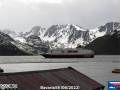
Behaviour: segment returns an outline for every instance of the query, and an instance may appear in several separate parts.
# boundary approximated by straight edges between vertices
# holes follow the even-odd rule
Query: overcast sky
[[[107,22],[114,21],[120,21],[120,0],[0,0],[0,29],[10,29],[18,31],[27,31],[33,27],[33,26],[38,25],[45,27],[48,27],[53,24],[76,24],[82,26],[80,27],[89,28],[94,28]]]

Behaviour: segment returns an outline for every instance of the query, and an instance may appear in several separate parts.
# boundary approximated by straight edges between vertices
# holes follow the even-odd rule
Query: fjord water
[[[116,68],[120,68],[120,55],[96,55],[95,58],[83,58],[67,59],[46,59],[41,56],[1,56],[0,59],[0,67],[4,69],[5,72],[11,72],[9,73],[18,72],[29,71],[40,70],[44,70],[60,68],[72,67],[76,69],[82,73],[88,76],[97,81],[106,86],[106,90],[107,88],[107,81],[116,80],[120,80],[120,74],[116,74],[112,73],[112,69]]]

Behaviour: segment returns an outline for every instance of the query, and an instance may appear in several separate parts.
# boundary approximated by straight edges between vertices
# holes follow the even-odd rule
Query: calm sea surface
[[[0,67],[4,69],[5,72],[11,72],[9,73],[18,72],[28,71],[39,70],[44,70],[60,68],[65,68],[70,66],[76,69],[82,73],[88,76],[102,84],[106,86],[106,90],[107,88],[107,81],[114,80],[120,80],[120,74],[115,74],[111,73],[112,69],[116,68],[120,68],[120,55],[97,55],[99,56],[95,56],[95,58],[87,58],[65,59],[46,59],[40,56],[0,56]]]

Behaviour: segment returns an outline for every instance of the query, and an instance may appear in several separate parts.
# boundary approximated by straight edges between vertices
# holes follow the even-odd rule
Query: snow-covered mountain
[[[101,37],[105,35],[106,35],[110,34],[108,35],[114,34],[115,31],[120,31],[120,23],[118,22],[108,22],[110,23],[106,23],[106,24],[94,29],[90,29],[89,31],[90,31],[89,35],[90,34],[91,41],[95,40],[96,38]]]
[[[72,24],[69,24],[65,25],[54,25],[47,29],[47,31],[45,33],[43,39],[42,37],[43,41],[47,41],[50,42],[50,46],[53,48],[74,48],[79,44],[83,45],[87,43],[89,40],[89,32],[88,30],[81,27],[77,25]]]
[[[34,26],[30,31],[26,32],[20,32],[19,35],[14,39],[16,40],[23,43],[28,43],[32,44],[33,40],[35,42],[42,42],[41,38],[42,38],[46,30],[47,29],[40,27],[42,26]]]
[[[18,48],[15,50],[22,50],[20,51],[32,54],[38,54],[44,52],[46,52],[47,51],[49,47],[48,47],[44,44],[42,42],[40,38],[40,37],[33,35],[28,36],[24,35],[21,35],[21,33],[19,34],[15,33],[10,30],[1,30],[0,33],[0,45],[3,45],[4,48],[4,46],[14,48],[12,47]],[[12,46],[9,46],[10,45]]]
[[[85,29],[77,25],[72,24],[62,25],[54,25],[47,29],[47,31],[45,33],[43,38],[42,39],[43,41],[47,41],[50,42],[50,46],[53,48],[74,48],[78,46],[76,45],[79,45],[86,46],[84,45],[88,44],[94,40],[99,37],[101,37],[108,34],[113,34],[116,30],[119,31],[120,29],[120,23],[118,22],[110,22],[108,23],[107,23],[104,25],[98,27],[94,29]]]
[[[41,38],[44,34],[46,30],[46,29],[40,26],[35,26],[28,32],[23,33],[24,37],[28,37],[32,35],[37,36],[39,36]]]
[[[118,22],[108,22],[110,23],[106,23],[106,24],[93,29],[87,29],[83,28],[78,25],[71,24],[61,25],[53,25],[47,29],[43,28],[40,26],[34,26],[29,32],[21,33],[14,38],[15,40],[25,44],[36,45],[38,46],[43,45],[45,44],[50,46],[52,48],[74,48],[78,46],[79,45],[86,46],[84,45],[88,44],[94,40],[99,37],[101,37],[108,34],[113,34],[115,30],[119,31],[120,29],[120,23]],[[7,33],[10,35],[13,35],[9,33]]]
[[[49,43],[50,47],[53,48],[74,48],[79,44],[84,45],[88,43],[89,41],[89,30],[83,28],[77,25],[72,24],[68,24],[66,25],[53,25],[47,29],[43,28],[42,28],[39,26],[37,26],[33,27],[31,31],[30,32],[26,32],[23,36],[26,38],[27,38],[32,35],[33,35],[40,38],[42,42],[47,43]]]
[[[24,47],[24,45],[20,44],[17,42],[11,37],[7,34],[4,33],[0,31],[0,55],[29,55],[32,53],[28,52],[27,51]],[[28,47],[27,48],[28,50]]]

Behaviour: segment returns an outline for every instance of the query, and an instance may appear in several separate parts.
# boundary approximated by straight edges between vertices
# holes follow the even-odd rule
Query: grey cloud
[[[120,10],[119,12],[120,7],[119,2],[120,4],[120,0],[69,0],[63,0],[63,2],[59,4],[41,3],[36,4],[32,3],[28,4],[23,4],[14,0],[9,0],[8,2],[4,2],[7,0],[0,0],[1,4],[2,2],[2,6],[0,9],[0,28],[8,28],[20,31],[22,30],[22,31],[30,29],[32,26],[37,25],[45,26],[49,26],[53,24],[63,24],[72,23],[77,24],[83,27],[88,28],[93,28],[97,26],[105,23],[111,21],[119,21],[120,19]]]

